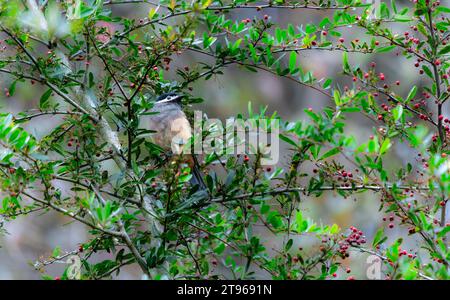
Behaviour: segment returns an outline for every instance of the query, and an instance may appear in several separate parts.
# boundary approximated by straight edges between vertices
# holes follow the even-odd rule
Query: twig
[[[377,256],[378,257],[384,261],[388,261],[388,258],[379,253],[376,252],[372,250],[361,247],[353,247],[353,249],[356,249],[360,251],[361,252],[366,253]],[[434,280],[434,279],[420,272],[416,273],[421,277],[428,280]]]

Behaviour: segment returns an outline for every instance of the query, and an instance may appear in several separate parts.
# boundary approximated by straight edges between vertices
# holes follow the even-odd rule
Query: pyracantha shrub
[[[47,265],[72,257],[73,261],[58,279],[94,279],[115,277],[125,265],[136,264],[145,278],[193,279],[254,278],[285,279],[364,279],[366,274],[354,274],[346,263],[357,252],[378,258],[383,279],[448,279],[449,259],[446,207],[450,194],[449,152],[450,122],[445,107],[450,96],[449,73],[449,8],[439,1],[429,0],[374,2],[356,0],[308,1],[195,0],[97,1],[93,0],[51,1],[0,1],[0,69],[5,103],[16,98],[18,90],[29,89],[36,97],[35,106],[19,113],[2,111],[0,117],[0,160],[1,226],[23,215],[53,211],[85,225],[91,237],[68,253],[57,247],[50,256],[38,260],[34,266],[44,273]],[[234,117],[267,124],[276,121],[284,165],[263,165],[265,153],[258,148],[252,152],[230,155],[223,149],[203,156],[200,161],[207,188],[206,194],[189,184],[191,169],[151,142],[152,130],[140,128],[140,120],[150,113],[157,96],[172,90],[187,95],[183,104],[188,117],[193,120],[191,104],[202,102],[193,87],[207,85],[212,78],[222,75],[232,65],[239,66],[253,76],[257,72],[285,78],[330,100],[324,109],[305,109],[305,120],[284,121],[277,115],[249,108],[245,114],[237,112]],[[345,198],[372,193],[378,198],[380,211],[385,215],[382,227],[371,232],[312,219],[301,204],[332,192]],[[398,88],[408,84],[406,78],[394,78],[375,63],[357,64],[354,58],[358,55],[370,55],[376,59],[397,54],[400,64],[412,65],[422,84],[409,86],[405,95]],[[312,66],[305,67],[299,56],[305,51],[316,51],[325,56],[337,52],[342,58],[342,71],[334,77],[318,77]],[[309,23],[280,25],[272,14],[286,10],[307,14],[312,11],[323,11],[322,17]],[[356,138],[348,127],[349,119],[356,115],[372,120],[371,131]],[[399,167],[384,163],[399,144],[407,150],[412,162]],[[38,126],[40,118],[55,118],[54,127],[38,138],[30,128]],[[130,7],[132,12],[145,8],[146,18],[139,19],[123,12],[123,7]],[[201,139],[217,133],[203,115],[204,130]],[[399,227],[403,228],[402,235],[389,240],[384,232]],[[182,59],[184,54],[195,54],[198,60],[187,66]],[[111,259],[91,260],[94,253],[111,253]],[[402,249],[405,240],[413,241],[414,249]],[[351,39],[355,31],[362,32],[361,38]]]

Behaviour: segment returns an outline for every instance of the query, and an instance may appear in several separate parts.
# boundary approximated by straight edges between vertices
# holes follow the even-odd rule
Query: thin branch
[[[190,256],[194,262],[195,266],[200,277],[201,275],[201,269],[199,263],[197,259],[192,252],[186,239],[183,234],[181,230],[178,230],[179,233],[187,249]]]
[[[351,249],[356,249],[360,251],[361,252],[366,253],[377,256],[378,257],[382,260],[385,261],[389,261],[387,260],[389,259],[381,254],[369,249],[361,247],[354,247]],[[427,280],[434,280],[434,279],[420,272],[417,272],[418,276]]]
[[[21,193],[36,202],[47,206],[53,208],[54,210],[59,212],[92,228],[93,229],[98,230],[106,234],[116,237],[122,237],[122,233],[102,228],[97,226],[93,224],[73,213],[61,207],[55,205],[49,201],[41,200],[26,192],[22,191]]]
[[[96,42],[92,37],[89,32],[89,30],[86,30],[86,33],[89,38],[91,41],[98,55],[98,56],[102,61],[106,69],[116,84],[124,98],[128,103],[129,99],[127,95],[119,81],[116,77],[114,73],[111,69],[108,63],[105,58],[101,53],[99,49],[96,44]]]
[[[33,63],[40,74],[43,74],[40,66],[37,60],[28,50],[19,39],[8,30],[2,25],[0,23],[0,26],[1,30],[5,32],[24,52],[30,59]]]
[[[141,255],[134,244],[126,231],[124,226],[122,222],[120,220],[119,225],[119,226],[121,230],[120,234],[122,239],[130,250],[144,273],[145,274],[151,278],[151,275],[148,268],[147,264],[145,260]]]
[[[41,116],[52,115],[79,115],[82,113],[76,112],[58,111],[43,111],[34,114],[22,117],[15,117],[15,121],[18,122],[27,121]]]
[[[212,203],[221,203],[238,200],[264,196],[269,195],[276,195],[289,193],[296,192],[305,192],[332,191],[359,191],[370,190],[375,192],[385,190],[393,189],[395,185],[391,185],[391,184],[386,186],[372,185],[341,186],[324,186],[317,188],[310,189],[306,187],[301,187],[283,188],[257,193],[247,193],[229,197],[224,199],[223,197],[214,198],[202,205],[208,205]],[[395,189],[407,190],[426,191],[430,189],[425,186],[411,186],[404,185],[400,186],[395,186]]]
[[[282,5],[278,5],[270,3],[266,4],[256,5],[234,5],[214,6],[210,6],[204,9],[209,10],[218,10],[241,9],[283,9],[294,10],[298,9],[319,10],[345,10],[356,6],[349,6],[351,5],[343,6],[323,6],[311,5],[307,3],[303,4],[298,3],[294,4],[289,4],[289,3]],[[104,2],[104,5],[115,5],[122,4],[141,3],[145,3],[151,5],[156,6],[160,5],[161,7],[168,8],[168,6],[162,5],[146,0],[120,0],[116,1],[111,0]]]
[[[39,207],[31,209],[20,210],[17,212],[9,214],[0,214],[0,216],[4,217],[5,218],[13,218],[15,217],[27,215],[35,212],[40,211],[47,209],[47,207]]]
[[[234,59],[228,58],[223,58],[224,60],[243,66],[251,67],[260,70],[270,73],[276,76],[279,76],[284,77],[288,79],[306,87],[311,88],[324,95],[328,97],[329,98],[333,97],[332,96],[323,90],[319,88],[309,84],[303,82],[291,76],[287,76],[287,75],[282,76],[278,74],[274,71],[270,69],[268,69],[258,65],[242,62]],[[217,59],[218,57],[208,52],[200,50],[195,48],[190,47],[186,49],[188,50],[213,57]]]
[[[64,254],[60,255],[56,257],[51,257],[51,258],[47,260],[39,261],[35,262],[33,265],[36,270],[39,270],[44,267],[52,264],[56,262],[59,262],[64,259],[70,256],[79,254],[80,251],[78,250],[75,250],[67,252]]]

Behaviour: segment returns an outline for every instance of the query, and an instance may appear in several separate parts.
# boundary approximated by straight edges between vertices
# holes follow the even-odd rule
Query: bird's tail
[[[197,185],[199,186],[199,190],[206,190],[207,188],[202,176],[202,174],[199,168],[199,163],[196,156],[192,154],[193,158],[192,177],[190,180],[191,185],[195,186]]]

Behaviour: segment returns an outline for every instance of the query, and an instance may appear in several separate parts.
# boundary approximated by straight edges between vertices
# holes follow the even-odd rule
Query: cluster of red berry
[[[394,215],[390,215],[389,218],[389,222],[391,223],[388,224],[388,228],[392,229],[393,227],[394,229],[394,222],[393,224],[394,219]],[[387,217],[383,217],[383,221],[386,222],[388,219]]]
[[[344,258],[349,257],[348,249],[352,246],[359,246],[366,243],[367,241],[362,231],[355,227],[354,226],[350,226],[350,230],[351,232],[345,239],[338,242],[339,248],[338,252],[341,253]]]
[[[344,182],[343,186],[348,187],[350,187],[350,183],[352,182],[353,178],[353,173],[349,171],[343,170],[341,170],[337,172],[337,179],[338,181],[342,181]]]

